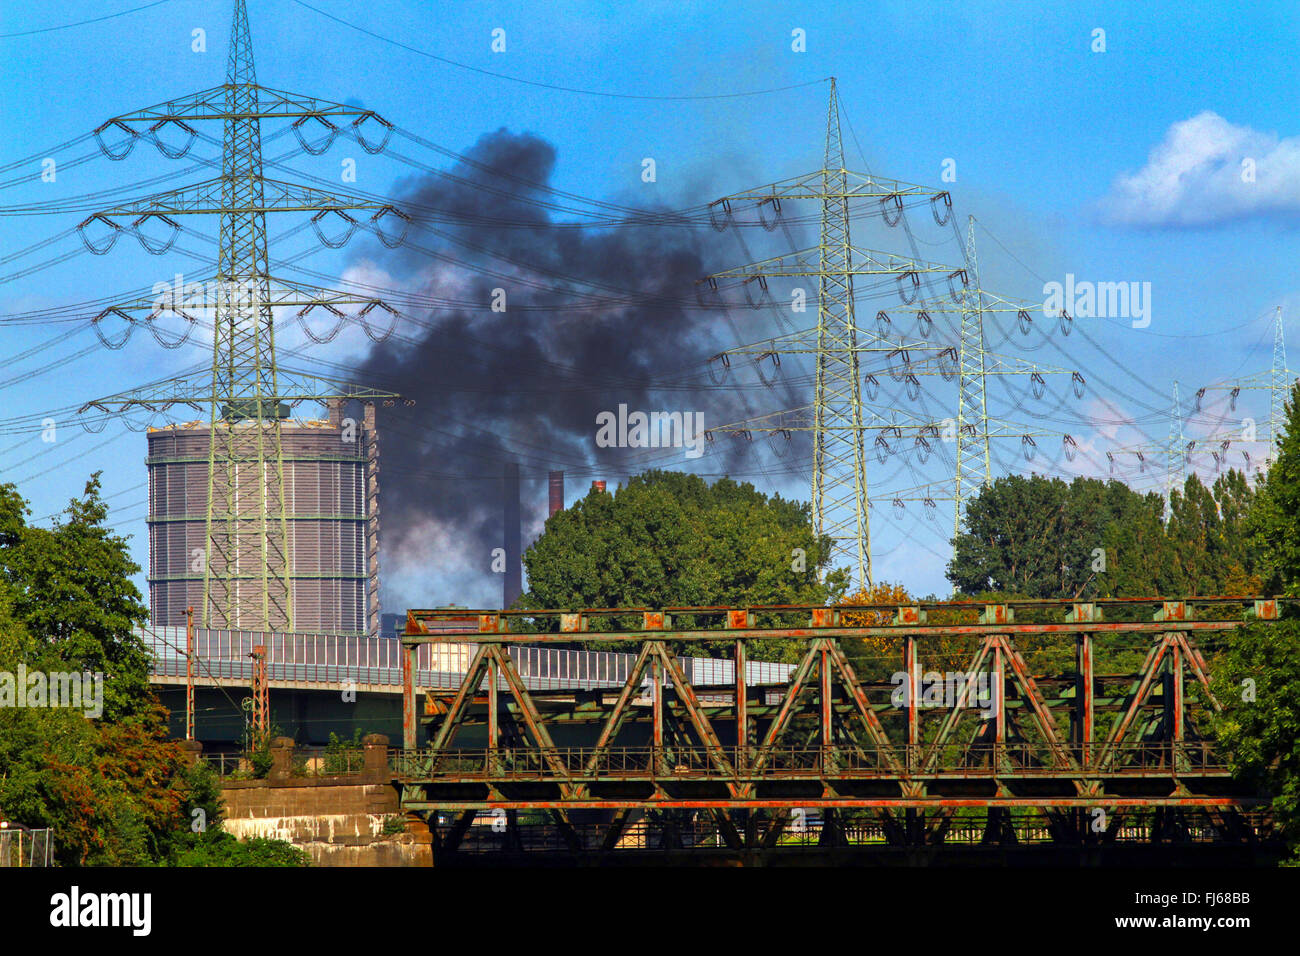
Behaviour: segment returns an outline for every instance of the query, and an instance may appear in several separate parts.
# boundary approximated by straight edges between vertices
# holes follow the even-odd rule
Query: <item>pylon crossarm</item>
[[[872,496],[869,500],[872,505],[880,505],[909,502],[920,502],[927,505],[932,505],[940,501],[950,502],[955,500],[955,495],[952,490],[946,491],[925,491],[903,492],[892,494],[884,494],[877,496]]]
[[[823,248],[816,247],[774,257],[716,273],[707,278],[714,279],[746,279],[754,276],[777,277],[867,275],[882,275],[914,273],[938,273],[950,275],[961,270],[952,266],[911,259],[890,253],[844,246],[853,261],[829,273],[823,260]]]
[[[1202,387],[1199,391],[1203,393],[1207,391],[1233,391],[1267,389],[1271,387],[1271,374],[1267,372],[1262,372],[1226,381],[1212,383]],[[1283,374],[1293,377],[1298,373],[1287,370],[1283,370]]]
[[[985,312],[1018,313],[1024,312],[1033,320],[1045,318],[1055,321],[1059,316],[1055,314],[1050,315],[1045,312],[1043,303],[1009,298],[981,289],[968,289],[970,296],[980,296],[980,311]],[[959,314],[963,311],[962,302],[954,302],[950,294],[933,299],[919,299],[915,302],[888,308],[887,313],[913,314],[924,312],[949,312]]]
[[[151,411],[163,411],[177,404],[200,409],[232,400],[249,399],[259,396],[214,393],[210,377],[197,381],[184,377],[176,377],[112,396],[101,398],[85,403],[78,411],[83,413],[91,408],[101,410],[139,408]],[[371,401],[391,401],[400,397],[395,393],[359,386],[298,372],[282,367],[278,371],[278,394],[274,396],[262,395],[263,400],[276,399],[291,405],[309,401],[324,401],[333,399]]]
[[[1012,356],[1008,356],[992,352],[985,352],[984,375],[1076,375],[1074,370],[1028,361]]]
[[[398,212],[394,206],[360,198],[336,195],[301,185],[254,176],[249,178],[261,189],[247,191],[254,202],[232,202],[231,197],[222,195],[226,184],[224,178],[217,178],[147,197],[97,212],[87,219],[106,219],[119,216],[152,217],[156,216],[261,214],[271,212]]]
[[[774,354],[817,354],[825,349],[825,345],[819,345],[819,332],[815,327],[796,331],[723,350],[711,357],[711,361],[724,356],[751,356],[762,360]],[[842,351],[860,354],[881,353],[892,353],[900,350],[907,351],[938,353],[949,351],[951,346],[929,344],[923,340],[911,341],[900,339],[893,342],[866,329],[858,329],[858,334],[864,341],[836,346]]]
[[[247,84],[243,87],[257,93],[256,108],[232,114],[228,109],[226,99],[230,84],[218,86],[110,118],[97,128],[96,132],[102,132],[111,126],[138,123],[161,125],[169,122],[237,119],[244,120],[327,117],[338,118],[355,117],[354,126],[371,118],[385,126],[390,125],[373,111],[304,95],[281,91],[254,84]]]
[[[1068,436],[1066,432],[1046,430],[1015,422],[999,421],[990,421],[987,435],[991,439],[1002,439],[1043,438],[1062,439]]]
[[[814,406],[809,405],[708,428],[704,437],[709,441],[711,435],[742,435],[746,432],[768,432],[807,431],[817,428]],[[820,425],[821,431],[869,434],[881,430],[895,429],[937,434],[943,427],[943,422],[915,415],[904,409],[887,408],[888,416],[870,411],[868,420],[857,426],[847,425]],[[863,405],[864,411],[870,407]]]
[[[748,202],[763,203],[774,200],[795,199],[823,200],[827,198],[846,199],[887,199],[892,197],[929,199],[945,195],[947,190],[935,190],[924,186],[847,170],[830,170],[820,169],[815,171],[737,193],[715,200],[711,205]],[[839,180],[843,187],[827,189],[828,175],[832,183]]]
[[[395,311],[381,299],[268,277],[267,303],[273,307],[303,307],[320,306],[330,308],[350,307],[373,308]],[[116,304],[101,311],[96,319],[101,319],[112,313],[146,311],[156,314],[167,312],[190,314],[216,308],[215,298],[208,295],[209,291],[219,286],[222,280],[213,274],[191,280],[197,299],[187,297],[185,289],[174,289],[150,298],[140,298]],[[248,292],[256,293],[260,290],[253,286]]]

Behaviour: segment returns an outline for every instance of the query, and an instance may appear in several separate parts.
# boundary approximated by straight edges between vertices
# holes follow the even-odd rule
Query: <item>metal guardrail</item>
[[[216,680],[251,683],[253,674],[252,651],[258,645],[266,648],[269,682],[320,684],[335,687],[351,682],[361,687],[383,687],[399,693],[402,685],[402,643],[390,638],[195,629],[195,681],[201,686]],[[510,645],[509,652],[529,690],[554,691],[621,687],[637,658],[633,653]],[[422,689],[457,689],[478,647],[472,643],[422,645],[415,650],[415,685]],[[180,679],[186,675],[186,628],[161,626],[137,630],[154,659],[153,674]],[[678,661],[691,682],[701,685],[734,683],[734,662],[723,659],[683,657]],[[774,662],[748,661],[745,672],[750,685],[786,683],[794,665]]]

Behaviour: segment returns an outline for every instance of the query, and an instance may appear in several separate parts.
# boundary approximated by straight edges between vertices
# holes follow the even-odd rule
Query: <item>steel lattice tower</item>
[[[844,161],[836,83],[831,78],[822,168],[811,173],[720,199],[711,204],[730,212],[732,203],[753,202],[779,212],[782,200],[803,199],[819,202],[821,214],[819,246],[712,275],[706,280],[715,288],[718,279],[740,278],[765,284],[768,277],[815,277],[818,290],[817,328],[791,336],[780,351],[814,354],[816,363],[813,405],[797,413],[798,422],[776,424],[772,430],[810,430],[814,441],[811,493],[815,532],[832,538],[833,553],[854,563],[859,581],[872,582],[872,576],[864,431],[869,423],[863,407],[860,356],[865,351],[885,352],[898,349],[859,328],[855,315],[853,277],[949,272],[950,268],[856,248],[851,244],[849,200],[869,199],[901,203],[903,198],[946,196],[911,184],[847,171]]]
[[[239,602],[240,573],[252,557],[260,573],[253,586],[260,592],[263,619],[269,629],[290,629],[293,618],[277,375],[262,180],[261,137],[252,46],[244,0],[236,0],[226,75],[218,278],[219,287],[228,293],[218,305],[214,334],[212,395],[224,404],[211,403],[206,560],[204,566],[205,625],[217,608],[228,621]]]
[[[1268,435],[1269,454],[1264,458],[1270,461],[1283,428],[1285,409],[1296,374],[1287,365],[1282,310],[1279,306],[1275,308],[1272,365],[1270,370],[1202,387],[1194,394],[1195,410],[1200,411],[1203,398],[1208,391],[1229,391],[1229,410],[1236,410],[1238,397],[1242,391],[1268,390],[1270,401]],[[1190,455],[1200,446],[1218,444],[1218,450],[1211,449],[1217,468],[1227,461],[1231,445],[1235,442],[1248,444],[1257,439],[1243,439],[1241,429],[1217,429],[1211,434],[1187,441],[1182,427],[1183,417],[1180,412],[1179,385],[1175,381],[1169,438],[1164,442],[1154,441],[1108,453],[1113,465],[1115,454],[1135,454],[1144,462],[1146,453],[1164,454],[1167,459],[1167,484],[1172,485],[1176,483],[1175,470],[1185,482]],[[1248,452],[1243,451],[1249,472],[1251,460]]]
[[[1270,430],[1269,434],[1271,450],[1275,453],[1281,435],[1282,425],[1286,417],[1285,406],[1290,396],[1291,385],[1296,377],[1288,370],[1281,306],[1277,306],[1275,313],[1273,360],[1270,378]]]
[[[910,433],[919,446],[931,447],[946,425],[896,408],[876,410],[863,401],[864,360],[882,357],[905,365],[904,382],[919,389],[918,375],[961,376],[961,402],[958,413],[959,472],[970,483],[984,484],[990,477],[988,438],[1018,437],[1025,441],[1048,433],[1000,421],[991,430],[984,400],[984,377],[990,374],[1034,375],[1040,383],[1044,374],[1072,374],[1079,388],[1083,378],[1066,370],[987,353],[983,346],[982,314],[989,310],[1025,315],[1042,304],[1013,302],[981,291],[970,267],[953,267],[855,247],[850,238],[850,200],[874,200],[888,225],[901,223],[904,200],[929,199],[939,225],[946,225],[952,208],[949,193],[845,169],[836,84],[832,77],[822,168],[815,172],[729,196],[710,204],[730,217],[733,204],[754,203],[765,226],[765,210],[778,217],[784,200],[803,199],[820,203],[821,225],[819,246],[728,270],[702,279],[716,292],[719,280],[736,279],[766,287],[768,277],[816,278],[818,290],[818,326],[731,349],[717,355],[728,368],[732,357],[749,357],[760,370],[767,359],[779,366],[779,355],[810,355],[816,363],[812,404],[714,428],[711,432],[747,435],[753,430],[786,435],[794,431],[810,432],[813,440],[812,505],[815,532],[832,538],[833,554],[856,565],[857,581],[868,587],[874,582],[871,552],[867,469],[867,429],[879,429],[873,445],[893,451],[888,438]],[[951,300],[962,309],[962,337],[959,349],[929,341],[893,341],[858,323],[853,309],[855,276],[896,277],[904,303],[915,303],[922,276],[947,278]],[[951,499],[955,496],[921,489],[892,496],[893,501]],[[918,303],[906,312],[947,311],[942,304]],[[966,255],[974,263],[973,226]],[[982,450],[967,450],[973,440]]]
[[[309,118],[328,128],[330,141],[339,130],[334,120],[352,119],[350,132],[368,152],[380,152],[387,140],[374,147],[360,133],[361,124],[371,119],[389,131],[392,126],[371,111],[258,86],[245,0],[235,0],[226,82],[221,86],[107,121],[96,132],[113,127],[135,137],[148,136],[169,158],[184,155],[165,148],[157,131],[171,124],[195,138],[189,122],[219,120],[223,123],[221,177],[96,213],[78,227],[96,220],[121,233],[117,218],[132,219],[131,229],[150,253],[162,254],[171,244],[156,248],[138,232],[140,223],[156,218],[180,231],[172,215],[210,215],[219,217],[219,251],[214,278],[216,292],[211,378],[206,382],[177,378],[86,404],[103,410],[137,408],[157,413],[178,404],[208,410],[210,426],[202,626],[293,631],[292,564],[280,425],[295,404],[360,399],[369,406],[395,395],[278,367],[275,350],[275,309],[297,306],[300,316],[319,305],[342,319],[341,307],[360,306],[360,322],[374,308],[394,312],[383,301],[272,278],[265,221],[267,212],[312,213],[313,227],[326,212],[340,215],[353,229],[362,224],[391,246],[379,223],[386,214],[408,219],[392,206],[264,178],[261,151],[261,122],[290,118],[303,148],[316,154],[298,131]],[[148,310],[150,323],[160,311],[155,301],[136,301],[105,310],[95,322],[112,312],[134,324],[130,310]],[[373,541],[368,543],[368,564],[373,572],[377,559]],[[371,585],[370,618],[377,621],[378,605]],[[371,212],[369,223],[360,223],[348,213]],[[193,325],[195,319],[173,304],[162,311],[178,312]],[[373,412],[368,406],[367,423],[373,443]],[[368,506],[378,517],[372,493],[367,492]]]
[[[1176,486],[1181,488],[1186,480],[1187,460],[1188,454],[1183,427],[1183,419],[1179,391],[1179,383],[1176,379],[1173,384],[1173,394],[1168,442],[1167,477],[1167,484],[1170,491]]]
[[[835,80],[831,80],[822,181],[818,322],[818,349],[815,378],[812,501],[816,534],[856,540],[858,580],[872,581],[869,519],[862,425],[861,381],[858,364],[857,333],[853,294],[853,258],[850,244],[847,171],[844,164]]]
[[[970,281],[961,293],[961,329],[959,359],[958,411],[956,435],[956,462],[954,480],[954,537],[959,534],[964,495],[963,483],[980,489],[990,482],[992,477],[989,442],[989,426],[985,385],[985,344],[983,326],[983,295],[980,289],[975,241],[975,221],[972,215],[968,220],[966,247],[967,269]]]

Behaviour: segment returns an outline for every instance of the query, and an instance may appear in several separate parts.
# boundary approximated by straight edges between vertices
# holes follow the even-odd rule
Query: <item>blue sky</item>
[[[540,88],[451,66],[341,25],[291,0],[250,0],[249,11],[259,82],[270,87],[363,105],[439,145],[461,153],[492,130],[530,131],[555,145],[555,188],[628,205],[686,206],[819,167],[827,88],[822,82],[761,96],[647,101],[628,96],[709,96],[839,79],[848,167],[951,190],[960,222],[970,213],[981,223],[981,284],[1006,296],[1040,301],[1047,280],[1151,282],[1152,322],[1139,330],[1123,319],[1079,319],[1096,347],[1075,336],[1035,352],[1007,352],[1085,371],[1090,385],[1073,432],[1091,452],[1167,434],[1167,396],[1177,378],[1184,399],[1204,384],[1267,370],[1275,305],[1298,315],[1294,226],[1300,210],[1300,119],[1295,110],[1297,18],[1288,5],[1191,3],[605,3],[523,4],[312,1],[311,5],[375,33],[472,68],[615,96]],[[168,161],[143,145],[124,161],[63,166],[94,143],[60,153],[56,182],[33,179],[45,150],[89,131],[112,116],[223,82],[231,3],[175,0],[98,23],[23,35],[141,6],[133,0],[67,3],[0,10],[2,165],[31,155],[36,159],[1,176],[0,206],[55,202],[177,170],[188,160]],[[143,333],[117,352],[96,348],[51,370],[50,364],[97,342],[88,328],[23,360],[11,358],[77,326],[5,322],[1,337],[0,479],[18,480],[37,518],[56,511],[97,468],[140,563],[145,564],[143,437],[114,424],[98,436],[68,425],[54,442],[4,428],[15,419],[65,407],[206,361],[201,346],[166,352]],[[0,317],[109,297],[200,266],[149,257],[126,241],[104,257],[83,255],[0,284]],[[942,591],[948,516],[923,533],[881,515],[879,577],[902,580],[917,592]],[[386,584],[385,605],[488,602],[499,586],[477,569],[421,581],[411,572]],[[339,148],[293,165],[336,178],[339,156],[358,156],[358,188],[390,195],[410,168]],[[8,255],[74,226],[86,213],[0,217],[1,254]],[[79,246],[75,237],[0,265],[4,277]],[[917,232],[935,245],[922,254],[948,262],[960,255],[948,234]],[[310,260],[313,268],[336,276],[355,259],[324,249]],[[1136,423],[1116,436],[1100,425],[1108,408]],[[1247,394],[1231,418],[1267,411],[1264,396]],[[656,159],[657,183],[640,180],[644,157]],[[740,264],[742,250],[725,236],[724,260]],[[1241,159],[1256,162],[1256,180],[1241,182]],[[506,52],[491,52],[493,29],[505,30]],[[940,184],[945,159],[955,161],[956,182]],[[206,53],[191,50],[196,28],[206,32]],[[806,32],[806,52],[791,50],[795,29]],[[283,138],[263,148],[268,158],[291,145]],[[806,487],[794,480],[779,490],[806,497]],[[1186,431],[1207,427],[1186,408]],[[1105,52],[1093,52],[1098,28],[1105,30]],[[426,152],[421,161],[444,167],[449,161]],[[1089,468],[1057,462],[1065,473]]]

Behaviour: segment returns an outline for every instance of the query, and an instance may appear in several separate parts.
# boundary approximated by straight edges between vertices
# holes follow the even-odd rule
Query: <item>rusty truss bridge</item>
[[[769,853],[806,845],[857,852],[873,847],[1191,845],[1265,846],[1273,839],[1266,799],[1235,782],[1209,734],[1208,719],[1221,705],[1211,688],[1210,667],[1226,633],[1249,621],[1278,619],[1278,599],[1201,598],[868,606],[630,609],[477,613],[477,632],[448,633],[438,622],[468,612],[410,610],[403,646],[404,741],[393,762],[404,811],[429,824],[436,861],[546,852],[606,860],[633,850]],[[637,655],[625,678],[555,691],[528,689],[515,661],[531,647],[629,648]],[[415,684],[416,649],[427,643],[469,644],[473,651],[460,686],[425,690],[421,708]],[[757,660],[795,661],[786,681],[755,669]],[[688,678],[681,654],[718,658]]]

